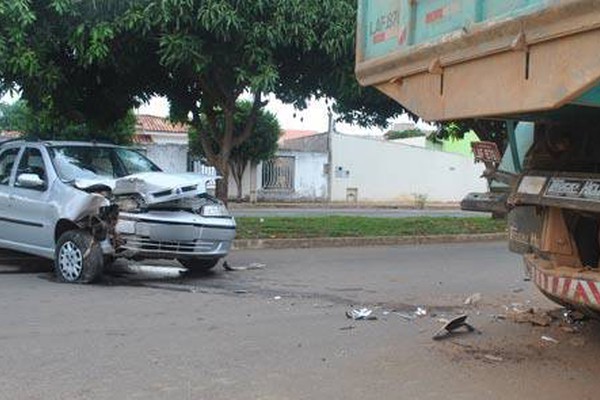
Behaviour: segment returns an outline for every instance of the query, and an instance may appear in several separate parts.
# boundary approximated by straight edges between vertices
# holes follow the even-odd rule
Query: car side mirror
[[[37,174],[27,173],[21,173],[17,178],[16,185],[20,187],[34,189],[43,189],[45,186],[45,182]]]

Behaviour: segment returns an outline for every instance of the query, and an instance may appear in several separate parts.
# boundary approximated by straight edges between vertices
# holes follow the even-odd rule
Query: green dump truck
[[[359,0],[356,75],[362,85],[375,87],[427,121],[443,121],[467,119],[507,119],[512,139],[511,154],[522,155],[506,201],[509,212],[510,250],[522,253],[532,280],[546,296],[563,305],[600,316],[600,1],[592,0]],[[533,140],[519,140],[520,132],[528,132]],[[519,148],[518,142],[527,143],[527,149]]]

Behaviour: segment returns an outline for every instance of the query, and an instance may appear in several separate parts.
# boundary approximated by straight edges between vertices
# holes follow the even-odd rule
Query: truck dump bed
[[[566,107],[600,107],[600,0],[359,0],[356,72],[359,82],[366,86],[374,86],[426,120],[447,120],[480,117],[513,116],[536,113]]]

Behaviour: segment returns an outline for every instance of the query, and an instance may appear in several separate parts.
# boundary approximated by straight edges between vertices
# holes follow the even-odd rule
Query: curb
[[[387,246],[400,245],[414,245],[433,244],[456,243],[503,241],[508,237],[506,233],[492,233],[488,234],[470,234],[448,235],[406,236],[378,237],[355,237],[333,238],[313,238],[291,239],[242,239],[234,241],[232,250],[281,249],[306,248],[341,247]]]

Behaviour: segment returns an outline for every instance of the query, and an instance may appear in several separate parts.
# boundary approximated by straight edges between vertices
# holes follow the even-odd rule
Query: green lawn
[[[237,234],[237,239],[249,239],[306,238],[398,236],[461,234],[492,233],[506,232],[506,221],[480,217],[457,218],[449,217],[379,218],[365,217],[328,216],[324,217],[289,217],[257,218],[241,217],[236,219],[238,225]]]

